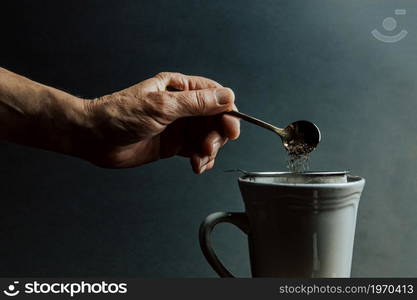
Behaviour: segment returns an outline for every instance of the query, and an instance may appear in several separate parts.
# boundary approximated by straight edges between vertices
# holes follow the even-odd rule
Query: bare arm
[[[88,117],[84,108],[86,101],[54,88],[40,84],[2,68],[0,68],[0,138],[17,143],[37,147],[68,154],[75,154],[76,148],[73,146],[79,142],[79,134],[84,131],[84,138],[88,127]]]
[[[236,139],[239,134],[239,121],[228,116],[218,114],[235,108],[233,92],[210,79],[176,73],[160,73],[154,77],[121,91],[92,100],[82,99],[51,87],[46,86],[0,68],[0,139],[80,157],[103,167],[119,168],[138,166],[162,158],[178,155],[189,157],[194,171],[200,173],[213,167],[218,150],[230,139]],[[171,87],[178,91],[173,92]]]

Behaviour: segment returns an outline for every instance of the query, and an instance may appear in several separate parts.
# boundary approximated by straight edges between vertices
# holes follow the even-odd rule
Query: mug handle
[[[249,233],[249,221],[246,213],[238,212],[216,212],[207,216],[205,220],[201,223],[199,231],[199,240],[201,249],[205,257],[211,266],[217,273],[221,277],[234,277],[224,266],[218,258],[213,249],[211,242],[211,237],[210,235],[212,231],[217,224],[225,222],[233,224],[247,234]]]

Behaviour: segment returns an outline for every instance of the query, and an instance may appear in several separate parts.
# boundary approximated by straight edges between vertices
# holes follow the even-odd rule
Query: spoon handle
[[[274,126],[273,125],[253,117],[243,113],[236,111],[231,110],[233,111],[226,112],[224,113],[235,117],[236,117],[251,123],[257,125],[274,132],[281,136],[281,137],[285,135],[285,130]]]

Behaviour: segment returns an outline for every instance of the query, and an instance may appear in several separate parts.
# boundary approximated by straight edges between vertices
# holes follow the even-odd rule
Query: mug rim
[[[363,177],[351,175],[349,171],[341,171],[335,172],[323,171],[314,171],[308,172],[298,173],[308,177],[325,176],[329,176],[346,175],[348,182],[330,183],[298,183],[276,182],[256,182],[248,180],[249,178],[260,177],[275,177],[278,175],[293,175],[297,173],[289,172],[247,172],[243,175],[238,178],[238,182],[247,185],[277,186],[281,186],[303,188],[330,188],[345,187],[350,186],[361,185],[365,183],[365,179]]]

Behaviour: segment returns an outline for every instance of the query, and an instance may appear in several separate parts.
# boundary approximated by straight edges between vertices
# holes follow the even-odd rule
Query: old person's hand
[[[234,94],[231,89],[222,87],[219,83],[203,77],[189,76],[178,73],[160,73],[154,77],[121,91],[85,102],[86,109],[91,129],[94,133],[94,138],[89,141],[80,155],[99,166],[115,168],[121,168],[138,166],[152,161],[177,155],[190,158],[193,170],[198,174],[213,167],[218,150],[230,139],[236,139],[240,132],[238,119],[220,113],[236,109],[234,102]]]

